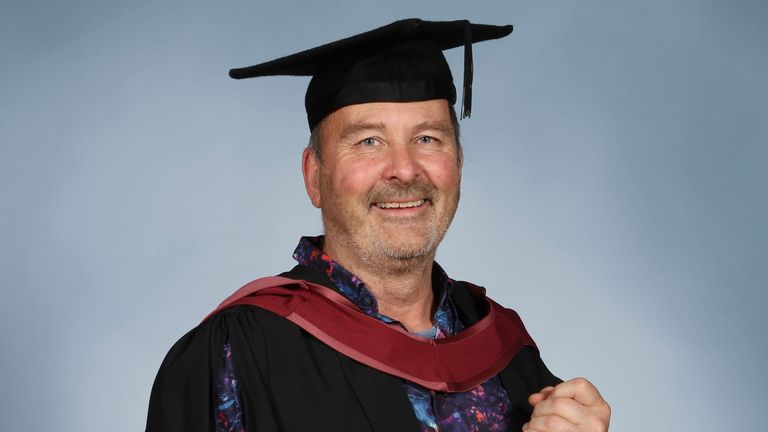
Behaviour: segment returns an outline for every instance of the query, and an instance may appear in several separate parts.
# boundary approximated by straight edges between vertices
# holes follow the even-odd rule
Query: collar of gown
[[[206,319],[224,309],[238,305],[256,306],[282,316],[300,327],[322,342],[342,354],[375,369],[416,383],[434,391],[451,392],[462,392],[473,388],[499,373],[507,365],[523,346],[536,347],[516,313],[499,305],[487,297],[483,288],[462,281],[472,297],[486,304],[487,313],[480,320],[456,335],[438,339],[423,338],[409,333],[399,326],[384,323],[364,313],[348,299],[330,288],[305,281],[276,276],[255,280],[245,285],[225,300]]]

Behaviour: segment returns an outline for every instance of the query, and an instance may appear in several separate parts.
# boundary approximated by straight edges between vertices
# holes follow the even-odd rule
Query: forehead
[[[386,129],[403,129],[414,128],[427,122],[434,123],[445,122],[447,126],[451,126],[450,108],[447,99],[435,99],[426,101],[408,102],[379,102],[349,105],[333,112],[324,121],[324,133],[338,133],[350,124],[365,124],[376,125]]]

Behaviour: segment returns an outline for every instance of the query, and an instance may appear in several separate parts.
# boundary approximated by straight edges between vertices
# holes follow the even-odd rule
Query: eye
[[[417,142],[421,144],[430,144],[436,141],[433,137],[429,136],[420,136],[417,138]]]
[[[359,142],[362,146],[373,146],[377,144],[378,142],[377,138],[369,137],[364,139]]]

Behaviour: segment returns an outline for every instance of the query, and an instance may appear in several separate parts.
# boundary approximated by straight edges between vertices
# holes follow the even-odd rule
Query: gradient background
[[[759,1],[559,1],[410,1],[335,3],[283,1],[135,1],[129,2],[4,0],[0,9],[0,288],[0,383],[0,420],[4,430],[143,431],[150,387],[159,364],[172,343],[243,282],[290,268],[292,251],[300,235],[320,233],[320,217],[305,196],[299,170],[300,155],[308,137],[302,103],[307,78],[228,79],[227,68],[264,61],[404,18],[459,19],[516,26],[510,38],[475,46],[474,117],[462,123],[466,159],[462,202],[453,226],[439,252],[439,260],[452,276],[487,286],[493,297],[520,312],[550,368],[563,378],[583,375],[595,382],[614,408],[612,431],[675,431],[768,430],[768,386],[763,365],[768,359],[768,234],[765,227],[768,216],[768,3]],[[462,51],[454,49],[448,55],[460,82]]]

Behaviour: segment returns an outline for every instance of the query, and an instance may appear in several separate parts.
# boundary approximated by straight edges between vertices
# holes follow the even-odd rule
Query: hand
[[[597,390],[589,381],[583,378],[576,378],[552,387],[547,387],[529,396],[529,403],[534,407],[530,421],[523,425],[522,431],[527,432],[604,432],[608,430],[611,412],[610,407]]]

